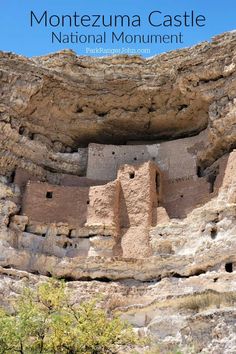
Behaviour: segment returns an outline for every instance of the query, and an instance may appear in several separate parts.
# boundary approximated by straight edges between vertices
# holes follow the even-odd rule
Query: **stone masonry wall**
[[[29,220],[44,223],[58,223],[62,222],[67,223],[73,227],[81,227],[86,223],[87,217],[87,211],[89,199],[89,187],[69,187],[50,185],[45,183],[30,181],[27,185],[22,204],[22,214],[28,215]]]
[[[109,234],[113,236],[118,236],[120,228],[119,225],[119,203],[120,185],[119,181],[115,180],[114,182],[110,182],[103,186],[90,187],[89,194],[89,200],[87,220],[86,227],[93,227],[96,225],[100,226],[104,229],[104,233]]]
[[[95,180],[90,178],[78,176],[77,175],[61,174],[57,174],[55,180],[57,180],[57,183],[50,183],[52,184],[56,184],[64,186],[69,186],[86,187],[99,185],[103,185],[107,182],[103,180]],[[28,171],[20,168],[17,168],[15,172],[14,181],[15,185],[16,184],[23,190],[29,180],[33,181],[37,181],[40,179],[39,178]]]
[[[27,231],[34,233],[34,227],[38,230],[46,225],[56,228],[53,236],[61,234],[59,225],[65,224],[67,230],[64,238],[56,237],[54,242],[51,235],[46,237],[46,247],[42,239],[43,249],[48,249],[50,243],[51,253],[72,255],[85,254],[89,252],[88,238],[95,237],[91,245],[96,242],[98,248],[90,254],[106,254],[112,255],[112,249],[116,250],[114,254],[121,254],[127,258],[139,258],[148,257],[152,252],[149,241],[149,229],[169,217],[182,218],[196,206],[206,202],[217,194],[223,178],[227,159],[224,157],[215,164],[206,176],[200,177],[196,175],[180,177],[174,179],[168,178],[172,171],[161,171],[153,160],[140,164],[125,164],[119,168],[116,180],[99,186],[77,187],[77,182],[87,184],[94,180],[79,177],[66,180],[67,176],[61,178],[67,184],[71,183],[75,186],[67,186],[53,185],[32,180],[27,183],[22,203],[22,214],[28,217]],[[15,175],[19,184],[28,176],[23,173]],[[214,186],[208,181],[216,172]],[[70,238],[77,238],[74,245]],[[68,244],[72,249],[65,250]],[[55,241],[58,248],[54,248]],[[22,238],[21,245],[25,244]],[[44,229],[43,234],[47,234]],[[83,245],[78,248],[79,244]]]
[[[164,181],[163,186],[163,193],[162,206],[166,209],[169,216],[173,218],[181,218],[185,217],[187,213],[191,211],[193,207],[208,201],[211,197],[209,191],[209,184],[205,178],[189,177],[188,179],[178,180],[169,180]]]
[[[81,254],[80,244],[83,237],[83,248],[86,241],[87,253],[89,240],[95,236],[99,238],[90,242],[97,242],[99,248],[106,247],[106,254],[110,254],[113,246],[119,247],[124,257],[136,257],[141,258],[149,254],[151,250],[149,244],[149,228],[158,221],[153,211],[157,210],[158,202],[161,192],[161,175],[154,162],[147,162],[140,165],[125,165],[119,169],[118,175],[116,180],[101,186],[82,187],[60,186],[34,181],[28,181],[25,191],[22,204],[22,214],[27,216],[28,221],[27,232],[35,232],[44,234],[45,240],[41,239],[39,249],[58,255],[67,254],[72,256]],[[24,238],[19,241],[22,247],[35,247]],[[132,247],[133,242],[138,247]]]
[[[220,185],[221,185],[227,161],[225,157],[216,162],[217,167],[215,172],[209,172],[209,175],[199,175],[197,163],[197,156],[198,152],[204,149],[204,143],[207,132],[205,131],[197,136],[158,144],[144,145],[126,145],[120,146],[108,145],[90,144],[89,148],[88,159],[87,177],[91,177],[101,179],[114,179],[118,170],[123,164],[138,165],[146,161],[151,161],[155,162],[160,170],[162,178],[162,185],[161,183],[162,192],[159,197],[159,206],[166,208],[167,214],[172,218],[183,218],[196,206],[206,202],[217,195]],[[155,212],[152,218],[155,219]],[[129,184],[132,185],[132,180]],[[213,177],[213,184],[211,182]]]
[[[149,161],[154,161],[159,167],[168,177],[169,179],[173,179],[196,175],[196,156],[198,151],[204,149],[204,144],[206,132],[202,132],[201,134],[193,137],[165,142],[159,144],[139,145],[110,145],[90,144],[88,155],[87,177],[102,180],[115,180],[119,167],[125,164],[138,164]]]
[[[117,235],[119,231],[118,216],[119,186],[119,181],[111,182],[103,186],[84,187],[58,186],[48,184],[34,181],[28,181],[22,203],[21,213],[29,218],[29,223],[56,224],[64,223],[69,225],[70,229],[79,229],[92,227],[95,231],[99,229],[101,233],[104,228],[104,233],[111,233]]]
[[[120,168],[117,177],[121,184],[120,201],[120,215],[121,237],[121,244],[123,257],[133,257],[142,258],[151,254],[151,251],[149,243],[149,230],[152,225],[158,222],[155,211],[157,211],[158,200],[160,196],[161,176],[157,166],[152,162],[148,162],[140,165],[125,165]]]
[[[149,227],[152,225],[152,208],[157,206],[157,195],[155,181],[156,172],[158,172],[157,168],[154,163],[149,162],[141,165],[124,165],[119,169],[117,177],[121,184],[120,207],[120,223],[122,228],[126,228],[141,225]]]

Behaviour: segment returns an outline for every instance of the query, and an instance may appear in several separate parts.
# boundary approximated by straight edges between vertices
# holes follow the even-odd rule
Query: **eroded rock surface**
[[[9,53],[0,53],[1,102],[0,107],[0,303],[9,306],[7,299],[20,293],[23,285],[35,286],[49,276],[66,279],[68,288],[78,302],[99,292],[105,295],[104,306],[128,319],[141,335],[149,333],[166,348],[180,346],[187,354],[193,346],[196,353],[235,353],[236,254],[236,116],[236,33],[227,33],[195,47],[165,54],[149,59],[122,56],[106,58],[79,57],[69,50],[41,57],[28,59]],[[43,205],[40,198],[53,199],[53,193],[60,193],[60,203]],[[79,205],[70,203],[69,190],[71,197],[85,206],[82,211]],[[56,213],[56,205],[63,209]],[[64,189],[67,194],[63,200]]]

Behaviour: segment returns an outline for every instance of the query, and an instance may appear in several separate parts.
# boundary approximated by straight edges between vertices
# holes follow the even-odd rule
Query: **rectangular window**
[[[157,172],[156,175],[156,180],[155,178],[156,188],[156,189],[158,195],[160,191],[160,176]]]
[[[53,192],[51,191],[47,191],[46,196],[47,199],[52,199],[53,195]]]

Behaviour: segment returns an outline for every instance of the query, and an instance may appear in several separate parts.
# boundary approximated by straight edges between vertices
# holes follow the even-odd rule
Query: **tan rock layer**
[[[235,115],[234,102],[236,90],[235,69],[235,53],[236,33],[227,33],[213,39],[211,43],[205,42],[192,48],[164,54],[148,59],[124,56],[101,58],[77,57],[74,52],[64,51],[43,57],[29,59],[8,53],[0,53],[0,64],[2,93],[1,114],[3,119],[6,114],[16,119],[19,129],[28,130],[31,134],[43,136],[50,143],[61,143],[65,146],[74,147],[93,141],[123,143],[130,140],[152,140],[162,138],[172,138],[194,134],[209,126],[210,136],[209,147],[201,157],[203,161],[208,164],[227,151],[235,144]]]

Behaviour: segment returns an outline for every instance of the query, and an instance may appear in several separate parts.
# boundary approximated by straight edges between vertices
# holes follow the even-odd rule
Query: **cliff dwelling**
[[[18,220],[24,220],[24,233],[18,239],[17,243],[19,247],[28,248],[40,253],[45,252],[61,257],[65,256],[72,257],[93,255],[93,248],[90,243],[96,242],[100,245],[94,254],[102,256],[116,256],[141,258],[153,254],[149,241],[149,233],[152,227],[167,221],[171,218],[182,219],[196,207],[205,203],[217,195],[220,186],[222,182],[227,162],[227,156],[218,160],[217,167],[204,176],[200,175],[197,163],[197,154],[204,149],[206,131],[197,136],[159,143],[148,144],[144,142],[137,144],[129,142],[125,145],[108,145],[91,143],[87,148],[80,148],[77,154],[86,155],[84,170],[86,171],[84,176],[57,174],[54,180],[50,181],[40,179],[25,169],[18,168],[14,176],[14,182],[20,189],[20,196],[17,201],[20,206],[20,215],[14,217],[13,224]]]
[[[157,344],[150,352],[173,353],[178,350],[184,353],[235,353],[236,251],[236,31],[217,36],[210,42],[203,42],[191,48],[165,53],[147,59],[134,55],[122,55],[106,57],[82,57],[69,49],[43,56],[29,58],[9,52],[0,52],[1,101],[0,106],[0,297],[1,309],[7,309],[7,324],[11,324],[16,302],[26,285],[35,296],[38,286],[50,278],[63,280],[66,292],[72,296],[69,304],[79,305],[81,301],[95,299],[98,310],[104,307],[110,318],[117,315],[130,323],[141,336],[150,335]],[[115,347],[120,351],[137,350],[141,353],[149,351],[145,344],[143,348]],[[29,344],[34,342],[30,333]],[[12,353],[12,342],[8,352]]]

